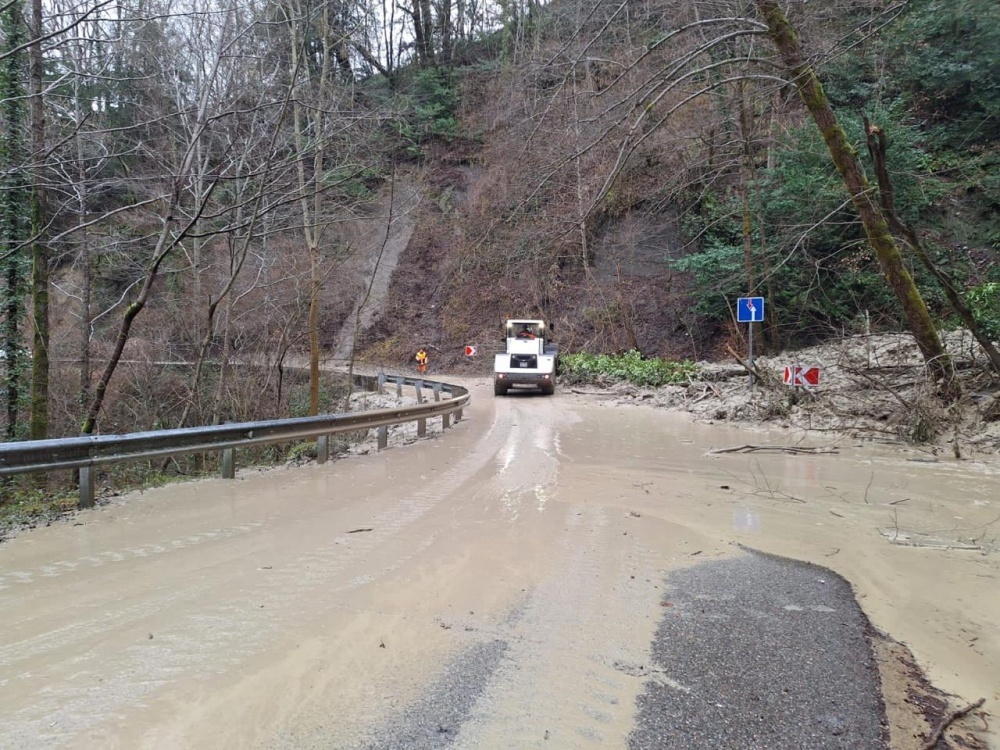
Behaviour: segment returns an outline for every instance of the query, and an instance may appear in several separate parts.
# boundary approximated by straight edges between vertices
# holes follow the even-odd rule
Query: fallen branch
[[[835,448],[811,447],[785,446],[773,445],[755,445],[747,444],[741,446],[711,450],[709,454],[744,453],[767,452],[781,452],[789,454],[801,454],[812,455],[835,454],[840,452]]]
[[[983,546],[976,544],[958,541],[950,541],[931,536],[921,532],[901,529],[896,525],[891,528],[878,528],[877,531],[892,545],[939,551],[983,551]]]
[[[940,722],[937,728],[933,731],[928,739],[923,746],[923,750],[934,750],[938,744],[947,728],[955,721],[963,717],[969,713],[982,706],[985,702],[985,698],[980,698],[979,700],[960,709],[953,710]]]
[[[899,395],[897,388],[904,387],[897,384],[895,388],[885,383],[878,381],[862,369],[858,368],[851,368],[846,366],[842,369],[853,375],[861,377],[877,390],[888,392],[892,396],[901,404],[906,411],[911,411],[913,406]],[[919,381],[907,385],[915,385]]]
[[[762,371],[754,364],[749,363],[740,357],[732,347],[727,344],[726,349],[734,359],[746,372],[755,376],[762,385],[771,386],[773,378],[769,374]]]
[[[703,382],[717,382],[745,376],[746,372],[746,367],[741,368],[715,369],[707,369],[699,371],[695,377],[696,381]]]

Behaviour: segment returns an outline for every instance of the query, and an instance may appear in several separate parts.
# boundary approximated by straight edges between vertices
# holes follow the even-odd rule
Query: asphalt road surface
[[[493,399],[487,382],[479,382],[464,420],[436,438],[331,463],[169,486],[115,500],[68,523],[24,533],[0,547],[0,748],[769,748],[882,748],[886,739],[878,677],[867,639],[868,626],[847,583],[827,569],[748,551],[742,544],[809,557],[807,549],[852,567],[851,540],[865,532],[864,570],[920,570],[912,558],[898,561],[866,515],[880,486],[865,471],[846,477],[844,456],[712,456],[709,448],[750,442],[746,433],[702,425],[657,410],[602,406],[570,393]],[[828,515],[825,472],[840,476],[838,521]],[[875,612],[895,611],[887,596],[870,598]]]

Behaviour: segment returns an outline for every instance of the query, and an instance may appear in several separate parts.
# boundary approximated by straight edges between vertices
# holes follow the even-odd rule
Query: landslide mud
[[[76,523],[34,530],[0,546],[0,603],[6,616],[0,644],[0,743],[2,748],[369,747],[402,729],[397,722],[435,690],[473,691],[478,698],[441,732],[456,747],[542,746],[625,747],[643,684],[621,666],[648,664],[665,572],[738,553],[737,544],[829,567],[850,581],[872,624],[907,645],[930,678],[959,704],[985,697],[988,711],[1000,700],[1000,622],[997,465],[986,462],[931,460],[925,455],[825,438],[698,424],[664,410],[602,405],[579,395],[492,397],[488,383],[478,382],[465,420],[432,440],[326,464],[160,488],[79,515]],[[710,450],[747,444],[821,446],[837,454],[711,454]],[[465,683],[449,687],[449,668],[462,664]]]

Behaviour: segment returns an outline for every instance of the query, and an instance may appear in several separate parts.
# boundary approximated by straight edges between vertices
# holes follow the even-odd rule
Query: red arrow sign
[[[476,355],[477,351],[475,346],[470,346],[466,345],[464,349],[465,356],[471,357]]]
[[[818,386],[820,381],[820,368],[813,366],[800,366],[799,380],[802,381],[798,384],[809,386]]]
[[[783,379],[783,383],[794,386],[814,387],[819,385],[820,381],[820,368],[815,366],[792,365],[784,367]]]

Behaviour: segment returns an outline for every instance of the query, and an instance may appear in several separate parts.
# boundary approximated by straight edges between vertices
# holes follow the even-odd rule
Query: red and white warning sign
[[[466,345],[464,349],[465,356],[470,357],[476,356],[477,350],[475,346]]]
[[[815,366],[793,365],[784,367],[783,381],[785,384],[793,386],[812,387],[818,386],[820,382],[820,368]]]

